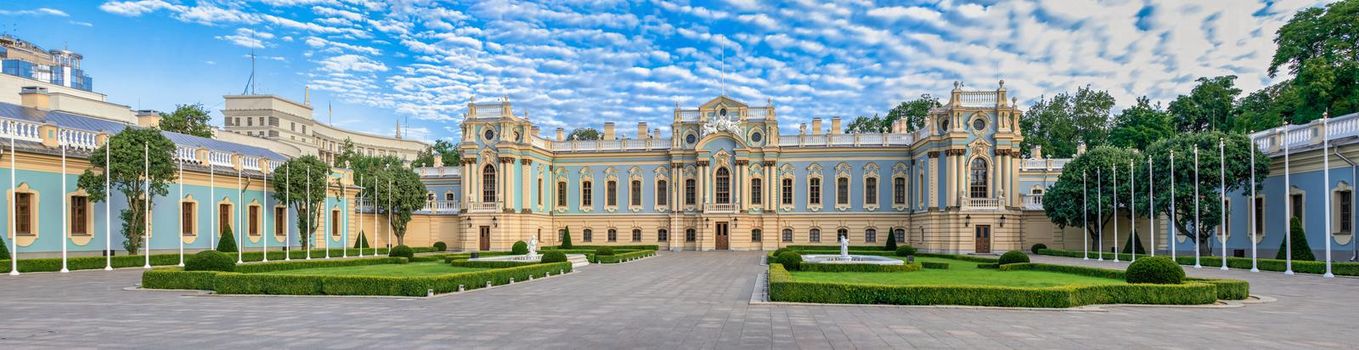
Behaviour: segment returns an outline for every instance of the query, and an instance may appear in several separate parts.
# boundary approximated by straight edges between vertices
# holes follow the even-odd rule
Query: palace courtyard
[[[592,264],[567,275],[429,298],[357,297],[217,296],[193,292],[133,290],[143,272],[140,268],[64,273],[30,273],[6,279],[0,286],[0,348],[213,348],[231,344],[235,347],[332,348],[780,348],[1170,348],[1203,349],[1246,346],[1252,348],[1349,348],[1353,345],[1352,327],[1358,319],[1352,301],[1359,279],[1344,277],[1324,279],[1317,275],[1186,268],[1190,276],[1248,279],[1253,294],[1278,300],[1235,307],[1194,307],[1106,306],[1060,310],[1026,310],[987,308],[769,304],[757,301],[762,255],[755,252],[663,252],[658,256],[621,264]],[[1036,262],[1124,268],[1126,264],[1035,256]]]

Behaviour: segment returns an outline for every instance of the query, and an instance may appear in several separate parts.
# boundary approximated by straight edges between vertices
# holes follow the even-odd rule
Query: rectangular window
[[[630,205],[635,206],[641,206],[642,200],[642,188],[640,180],[632,180],[630,188]]]
[[[543,179],[537,179],[536,184],[537,191],[535,192],[537,196],[537,205],[542,206],[543,204],[543,200],[542,198],[544,194],[543,189]]]
[[[668,182],[664,180],[657,181],[656,190],[656,206],[664,206],[668,205]]]
[[[793,231],[790,229],[784,229],[782,232],[782,242],[792,242],[793,240]]]
[[[877,182],[877,178],[873,177],[865,178],[865,185],[864,200],[867,205],[877,205],[878,189]]]
[[[16,234],[21,235],[33,235],[32,219],[33,213],[32,199],[33,197],[31,193],[15,193],[16,211],[15,219],[16,223]]]
[[[454,193],[450,192],[446,193],[445,192],[444,199],[445,201],[449,201],[450,202],[455,200],[455,196]]]
[[[274,230],[276,236],[286,236],[287,221],[286,214],[287,210],[286,207],[274,207]]]
[[[635,229],[633,230],[632,231],[632,242],[640,242],[642,239],[642,231],[639,229]]]
[[[89,218],[87,209],[88,198],[84,196],[72,196],[70,199],[70,231],[71,235],[88,236],[90,234],[87,222]]]
[[[663,242],[669,241],[668,240],[668,230],[662,229],[658,231],[658,241]]]
[[[581,202],[583,207],[592,207],[592,182],[587,181],[582,183]]]
[[[750,200],[753,205],[761,205],[762,201],[762,179],[755,178],[757,179],[751,179],[750,184]]]
[[[761,242],[762,238],[762,231],[758,229],[753,229],[751,232],[751,238],[752,242]]]
[[[248,206],[248,234],[251,236],[257,236],[260,234],[259,225],[260,221],[259,212],[259,206]]]
[[[607,241],[610,242],[616,242],[617,240],[617,233],[615,229],[610,229],[606,231],[607,235]]]
[[[588,229],[587,229],[583,231],[583,241],[586,242],[591,242],[592,240],[592,230]]]
[[[813,243],[819,243],[820,241],[820,230],[818,229],[812,229],[809,233],[809,241]]]
[[[837,178],[837,204],[844,205],[849,204],[849,182],[847,178]]]
[[[183,202],[181,205],[181,232],[182,236],[194,236],[195,219],[194,221],[195,216],[194,203],[190,202]]]
[[[894,200],[894,204],[901,205],[906,204],[906,189],[905,178],[901,177],[895,177],[893,186]]]
[[[221,233],[226,230],[231,228],[231,206],[228,204],[219,204],[219,213],[217,233]]]
[[[606,181],[606,206],[617,206],[617,181]]]
[[[1337,217],[1339,221],[1337,230],[1339,234],[1348,234],[1352,232],[1352,217],[1353,213],[1352,206],[1352,191],[1336,191],[1338,213]]]
[[[903,229],[897,228],[899,229],[895,229],[893,234],[896,236],[896,241],[900,244],[904,244],[906,243],[905,234],[905,230]]]
[[[810,178],[809,181],[809,204],[816,205],[821,205],[821,180],[818,178]]]
[[[1221,207],[1223,216],[1225,221],[1231,223],[1231,210],[1230,201],[1225,199],[1220,203]],[[1225,236],[1230,235],[1229,230],[1229,225],[1224,226],[1219,226],[1218,228],[1219,234]]]
[[[685,234],[685,241],[688,242],[695,242],[696,240],[696,231],[693,229],[686,229]]]
[[[781,200],[782,204],[787,205],[792,205],[794,200],[793,189],[793,179],[786,178],[782,179],[781,190]]]
[[[560,180],[557,184],[557,200],[556,198],[557,205],[562,207],[566,206],[567,198],[567,191],[566,182]]]
[[[340,212],[337,210],[332,210],[331,215],[331,235],[334,237],[339,237],[341,232],[340,227],[341,227],[340,216]]]
[[[876,230],[874,229],[867,229],[865,232],[865,242],[868,243],[873,243],[877,242]]]
[[[1264,218],[1265,210],[1264,212],[1265,201],[1264,197],[1256,197],[1254,200],[1254,218],[1255,231],[1257,235],[1263,234],[1265,229],[1264,222]]]
[[[696,202],[696,188],[694,179],[685,179],[685,205],[694,205]]]
[[[1291,213],[1293,218],[1297,218],[1302,221],[1303,215],[1303,194],[1292,194],[1290,197]]]

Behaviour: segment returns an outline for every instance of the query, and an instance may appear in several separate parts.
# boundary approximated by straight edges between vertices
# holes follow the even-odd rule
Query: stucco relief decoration
[[[719,132],[727,132],[736,135],[741,135],[740,124],[735,114],[729,114],[725,116],[719,115],[711,115],[702,126],[702,128],[704,135],[713,134]]]

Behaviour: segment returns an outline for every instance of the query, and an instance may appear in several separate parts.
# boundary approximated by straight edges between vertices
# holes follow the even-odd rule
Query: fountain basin
[[[866,255],[854,255],[802,255],[803,261],[807,263],[824,264],[864,264],[887,265],[901,265],[905,263],[901,260],[889,257]]]

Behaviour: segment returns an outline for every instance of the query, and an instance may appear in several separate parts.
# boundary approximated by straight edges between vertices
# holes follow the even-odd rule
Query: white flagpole
[[[1199,172],[1199,152],[1196,144],[1193,149],[1194,157],[1194,210],[1195,212],[1193,232],[1194,236],[1194,241],[1195,264],[1194,269],[1202,268],[1200,261],[1200,254],[1199,250],[1202,243],[1200,240],[1202,240],[1200,214],[1200,206],[1201,198],[1199,194],[1199,187],[1200,183]]]
[[[1136,226],[1136,218],[1135,183],[1134,162],[1130,160],[1129,168],[1130,204],[1131,232],[1131,237],[1128,246],[1132,255],[1130,261],[1135,261],[1136,259],[1137,237]]]
[[[388,204],[387,216],[388,220],[387,225],[387,244],[389,251],[393,247],[391,242],[392,228],[392,212],[393,208],[392,203],[392,192],[393,188],[392,179],[389,179]]]
[[[106,271],[111,271],[111,226],[112,222],[111,209],[111,165],[112,161],[111,156],[111,136],[105,142],[106,155],[104,169],[106,180],[105,198],[106,224],[106,232],[105,237],[106,245],[104,254],[106,257]]]
[[[290,178],[290,171],[293,164],[289,163],[285,170],[285,201],[284,199],[285,215],[288,210],[289,202],[291,201],[290,192],[291,185]],[[291,224],[285,221],[285,261],[291,261],[291,234],[287,231],[291,231]]]
[[[1257,221],[1256,214],[1256,183],[1254,166],[1255,160],[1256,144],[1254,140],[1250,140],[1250,161],[1249,165],[1250,171],[1250,195],[1249,206],[1250,204],[1249,215],[1250,221],[1249,225],[1251,235],[1252,265],[1251,272],[1259,272],[1257,264],[1257,238],[1256,225]]]
[[[1225,191],[1225,143],[1224,139],[1220,138],[1219,143],[1220,189],[1219,190],[1220,197],[1219,199],[1221,223],[1220,222],[1222,253],[1221,270],[1228,270],[1227,253],[1228,233],[1229,235],[1226,218],[1228,213],[1227,202],[1227,194]]]
[[[1292,264],[1291,241],[1291,218],[1293,217],[1291,203],[1291,191],[1289,161],[1289,135],[1291,129],[1285,120],[1283,141],[1284,147],[1284,183],[1283,194],[1285,213],[1284,223],[1285,243],[1285,262],[1286,266],[1285,275],[1293,275]]]
[[[346,192],[342,180],[342,175],[340,181],[337,182],[341,190],[341,195],[338,199],[341,207],[341,212],[345,213],[346,218],[345,218],[344,222],[349,222],[347,215],[349,214],[348,210]],[[344,230],[341,242],[342,257],[347,259],[347,242],[348,234],[347,225],[343,226]],[[332,225],[339,224],[337,223],[332,223]]]
[[[1322,236],[1325,243],[1325,268],[1324,278],[1335,278],[1332,269],[1331,233],[1332,228],[1331,217],[1331,200],[1328,198],[1323,201],[1325,203],[1324,216],[1325,227]],[[1324,187],[1328,193],[1331,186],[1329,174],[1330,173],[1329,162],[1330,154],[1328,138],[1329,138],[1329,111],[1323,114],[1322,123],[1322,131],[1323,147],[1322,151],[1323,159],[1323,178]]]
[[[358,209],[359,227],[362,232],[363,224],[363,217],[361,212],[362,208],[362,203],[364,199],[363,192],[360,192],[358,202]],[[362,241],[356,238],[356,245],[358,248],[358,252],[360,257],[364,257],[363,250]],[[358,175],[357,182],[362,187],[362,179],[361,175]],[[361,239],[363,236],[361,232]]]
[[[62,258],[62,266],[61,273],[68,273],[68,243],[70,236],[69,201],[64,194],[68,191],[67,186],[67,175],[66,170],[67,166],[66,153],[66,143],[65,141],[66,131],[61,129],[58,133],[58,141],[61,148],[61,191],[63,203],[62,204],[62,225],[63,229]]]
[[[149,246],[150,246],[151,232],[150,222],[152,195],[150,192],[149,161],[149,144],[144,143],[144,203],[144,230],[143,234],[144,252],[144,269],[151,269]]]
[[[1154,197],[1153,163],[1149,153],[1148,156],[1148,187],[1149,185],[1148,196],[1149,205],[1148,207],[1150,220],[1149,225],[1149,254],[1154,258],[1156,249],[1155,240],[1155,221],[1156,215]]]
[[[326,213],[317,211],[323,217],[319,220],[329,224],[322,227],[329,226],[329,229],[322,233],[323,248],[325,251],[325,260],[330,258],[329,242],[332,238],[330,234],[331,230],[335,230],[334,223],[329,223],[326,217]],[[323,187],[322,208],[324,211],[327,205],[325,202],[327,200],[324,194],[328,186],[328,179]],[[322,176],[328,177],[328,174]]]
[[[1120,262],[1118,244],[1119,237],[1118,234],[1118,224],[1117,203],[1118,190],[1117,187],[1117,165],[1112,166],[1113,188],[1111,192],[1113,197],[1112,200],[1113,232],[1113,250],[1114,262]]]
[[[11,267],[10,276],[16,276],[20,274],[17,268],[17,262],[19,259],[19,251],[17,247],[17,215],[9,215],[9,221],[10,241],[12,246],[11,251]],[[16,172],[15,159],[18,155],[15,151],[15,123],[10,122],[7,132],[10,142],[10,151],[9,155],[10,165],[9,173],[10,177],[10,187],[11,191],[17,190],[16,181]],[[11,195],[8,201],[10,213],[15,213],[17,209],[17,205],[16,201],[17,195]]]
[[[1170,169],[1170,210],[1169,221],[1167,224],[1168,230],[1167,230],[1170,246],[1171,259],[1178,264],[1177,255],[1177,240],[1176,219],[1175,196],[1177,188],[1175,181],[1174,153],[1172,149],[1169,153]]]
[[[1102,189],[1103,185],[1102,180],[1102,169],[1097,169],[1097,247],[1098,261],[1104,261],[1103,254],[1103,240],[1102,231],[1103,227],[1102,214]]]
[[[310,207],[312,204],[310,201],[310,184],[312,179],[311,176],[311,167],[307,166],[306,171],[307,173],[305,182],[306,184],[306,190],[305,194],[306,198],[305,209],[307,217],[307,223],[308,235],[306,247],[306,260],[311,260],[311,248],[314,243],[315,238],[313,226],[315,217],[311,214]]]
[[[261,228],[262,252],[262,261],[268,262],[268,249],[269,233],[266,233],[271,226],[269,226],[269,216],[272,211],[272,207],[268,207],[269,196],[268,175],[267,169],[264,167],[260,168],[262,175],[264,192],[262,201],[263,211],[263,224]]]
[[[249,234],[248,229],[244,230],[241,230],[242,226],[241,223],[243,214],[242,210],[244,205],[241,172],[242,171],[238,170],[237,183],[237,195],[236,216],[234,221],[235,225],[234,230],[235,238],[237,242],[237,251],[238,259],[237,264],[243,263],[244,236]]]
[[[217,209],[212,207],[216,205],[215,190],[215,166],[211,158],[211,151],[209,151],[209,167],[210,187],[209,214],[210,220],[209,239],[208,243],[209,249],[216,250],[218,241],[216,236],[218,228],[217,218],[218,214]]]
[[[178,160],[179,172],[178,177],[179,183],[177,197],[183,202],[183,183],[184,179],[183,174],[183,159],[177,155],[176,158]],[[184,267],[184,250],[183,233],[182,231],[177,240],[179,241],[179,260],[178,267]],[[179,208],[178,213],[180,220],[183,220],[183,207],[182,203],[178,203],[177,206]],[[183,224],[181,222],[181,230]]]
[[[1083,214],[1083,218],[1082,222],[1083,226],[1083,260],[1088,260],[1088,250],[1089,246],[1088,241],[1088,200],[1087,173],[1083,171],[1082,176],[1083,191],[1082,196]]]
[[[375,177],[372,182],[373,182],[373,192],[372,205],[374,217],[372,221],[372,229],[374,232],[374,241],[376,240],[378,233],[378,224],[377,215],[378,211],[377,207],[378,193],[378,183]],[[372,242],[369,242],[370,247],[373,249],[373,256],[378,256],[378,251],[377,246],[373,245]]]

